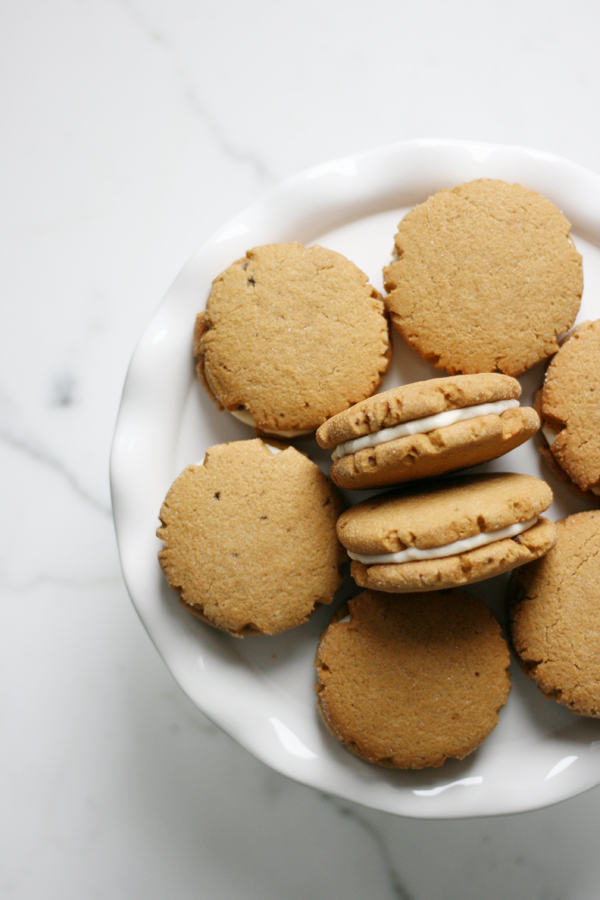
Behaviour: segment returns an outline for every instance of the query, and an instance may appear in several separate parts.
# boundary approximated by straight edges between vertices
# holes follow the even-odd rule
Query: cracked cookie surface
[[[448,758],[462,759],[483,742],[497,724],[499,709],[505,704],[509,689],[509,653],[498,623],[481,601],[459,591],[429,593],[407,598],[367,591],[341,606],[321,638],[315,660],[318,682],[315,687],[319,711],[329,731],[352,752],[372,763],[408,770],[439,766]]]
[[[250,420],[261,431],[272,433],[313,431],[331,416],[377,391],[392,356],[388,322],[382,299],[361,270],[339,253],[317,246],[307,248],[296,242],[255,247],[215,279],[204,312],[197,317],[194,345],[198,376],[211,395],[227,410],[252,416]]]
[[[570,482],[596,504],[600,504],[600,320],[580,324],[563,344],[548,366],[543,387],[536,397],[536,405],[543,424],[543,438],[540,448],[542,455],[554,471],[565,480]]]
[[[316,605],[330,603],[342,580],[340,569],[347,557],[336,537],[335,522],[344,506],[334,487],[317,466],[291,446],[274,455],[260,439],[217,445],[207,450],[204,463],[187,467],[173,483],[160,510],[161,527],[156,532],[165,545],[158,555],[165,576],[187,610],[209,624],[235,635],[276,634],[304,623]]]
[[[574,712],[585,716],[600,717],[600,510],[593,510],[572,515],[557,523],[557,543],[546,556],[515,572],[511,578],[509,592],[511,607],[511,634],[513,645],[523,669],[546,696],[566,706]]]
[[[416,352],[436,366],[453,374],[498,371],[515,377],[558,350],[557,336],[572,327],[580,305],[583,286],[582,261],[570,238],[570,223],[550,201],[523,186],[490,179],[482,179],[439,192],[404,216],[395,238],[396,260],[384,269],[384,282],[388,295],[385,300],[394,325]]]

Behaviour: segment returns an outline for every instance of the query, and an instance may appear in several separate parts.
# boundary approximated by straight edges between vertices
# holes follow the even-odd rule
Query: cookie
[[[572,515],[557,523],[557,545],[540,559],[514,573],[509,584],[509,595],[511,603],[511,636],[515,651],[524,670],[545,695],[583,716],[600,717],[600,510],[593,510]]]
[[[520,385],[517,380],[503,374],[462,375],[408,384],[374,396],[333,417],[318,429],[316,437],[321,448],[333,449],[331,478],[340,488],[365,489],[391,485],[434,476],[481,463],[501,456],[530,438],[539,429],[539,417],[532,408],[519,408]]]
[[[499,180],[483,179],[438,192],[406,215],[400,224],[395,239],[395,261],[383,271],[387,296],[386,301],[393,323],[403,337],[424,359],[452,374],[499,371],[515,377],[558,350],[556,337],[573,326],[580,304],[583,286],[582,261],[571,240],[569,222],[549,200],[518,184],[508,184]]]
[[[204,622],[237,636],[280,633],[304,622],[317,604],[329,604],[342,580],[340,568],[347,558],[336,537],[335,522],[344,507],[334,487],[316,465],[292,447],[279,451],[258,439],[214,446],[207,451],[204,462],[187,467],[172,485],[160,510],[161,525],[156,534],[165,544],[158,557],[169,584],[178,594],[183,606]]]
[[[563,344],[548,366],[542,390],[536,396],[536,405],[542,421],[541,453],[552,470],[595,504],[600,502],[600,320],[581,324]]]
[[[497,725],[499,709],[505,704],[510,686],[508,649],[497,621],[481,601],[457,590],[445,593],[433,592],[401,598],[371,591],[362,593],[340,609],[320,639],[315,662],[318,678],[316,689],[319,712],[330,732],[352,752],[371,763],[403,769],[441,766],[446,758],[462,759],[478,747]]]
[[[436,482],[379,495],[353,507],[342,514],[337,525],[338,536],[352,560],[351,573],[358,585],[370,589],[393,592],[413,592],[449,588],[484,580],[533,560],[547,552],[555,542],[555,525],[539,515],[552,503],[552,491],[546,483],[530,475],[500,473],[488,475],[455,476]]]
[[[380,294],[370,285],[365,274],[342,255],[318,246],[306,248],[297,242],[255,247],[215,279],[205,310],[197,318],[194,342],[197,372],[207,391],[220,405],[263,433],[291,437],[313,432],[323,421],[377,391],[391,358],[388,322]]]

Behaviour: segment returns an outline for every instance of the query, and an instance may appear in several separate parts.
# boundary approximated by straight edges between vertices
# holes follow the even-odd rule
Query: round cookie
[[[555,473],[594,503],[600,502],[600,320],[581,324],[563,344],[548,366],[542,390],[536,394],[536,406],[542,420],[542,438],[540,450],[546,462]]]
[[[377,391],[392,356],[387,317],[380,294],[369,284],[365,274],[339,253],[317,246],[307,248],[296,242],[255,247],[215,279],[204,313],[197,317],[194,341],[197,372],[207,391],[220,405],[264,433],[293,437],[314,431],[324,420]]]
[[[203,463],[187,467],[172,485],[160,510],[161,527],[156,531],[165,546],[157,555],[170,586],[178,592],[183,606],[203,621],[237,636],[280,633],[304,622],[317,604],[329,604],[342,580],[340,569],[347,558],[336,537],[335,522],[344,507],[334,487],[315,464],[291,447],[279,452],[258,439],[218,445],[208,449]]]
[[[556,523],[558,543],[544,557],[514,573],[509,584],[509,596],[511,600],[511,635],[515,651],[524,670],[547,697],[567,706],[574,712],[585,716],[600,717],[600,510],[592,510],[572,515]]]
[[[539,515],[552,503],[552,492],[546,483],[530,475],[500,473],[488,475],[455,476],[427,485],[378,495],[343,512],[337,524],[338,537],[352,559],[351,574],[358,585],[369,589],[399,593],[449,588],[484,580],[534,560],[548,551],[555,543],[555,525]]]
[[[440,766],[447,758],[463,759],[485,740],[497,724],[499,709],[505,704],[510,686],[508,649],[497,621],[481,601],[459,591],[423,593],[416,597],[396,597],[367,590],[341,607],[321,638],[316,655],[318,708],[327,727],[350,751],[372,763],[404,769]]]
[[[581,257],[570,239],[570,223],[550,201],[523,186],[490,179],[482,179],[439,192],[404,216],[395,238],[395,261],[384,270],[384,283],[389,294],[385,301],[394,325],[416,352],[437,367],[452,374],[499,371],[515,377],[558,350],[556,336],[573,326],[580,304],[583,286]]]
[[[519,408],[520,385],[517,380],[504,375],[488,374],[462,375],[408,384],[371,397],[330,419],[318,429],[316,437],[320,447],[334,450],[330,476],[338,486],[349,489],[365,489],[397,484],[438,475],[484,462],[501,456],[529,439],[539,429],[539,417],[532,408]]]

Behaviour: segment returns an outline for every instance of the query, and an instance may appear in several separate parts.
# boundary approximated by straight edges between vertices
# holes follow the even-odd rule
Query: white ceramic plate
[[[237,640],[200,623],[180,607],[158,568],[157,515],[167,489],[184,466],[203,459],[205,449],[216,443],[253,437],[251,430],[227,414],[218,412],[195,378],[192,356],[192,332],[196,313],[204,307],[212,279],[249,248],[260,244],[296,240],[305,244],[318,243],[342,253],[358,264],[381,291],[381,267],[389,262],[397,224],[408,209],[439,189],[484,176],[519,182],[549,197],[572,222],[575,242],[584,259],[584,298],[579,319],[600,317],[600,177],[567,161],[533,150],[468,143],[428,140],[399,144],[318,166],[287,181],[215,234],[185,266],[143,334],[132,359],[125,386],[112,450],[111,473],[115,522],[124,575],[131,598],[147,630],[174,677],[203,713],[268,765],[298,781],[376,809],[413,817],[446,818],[500,814],[535,809],[577,794],[600,783],[600,722],[577,717],[543,696],[512,662],[512,691],[492,736],[465,761],[448,761],[439,769],[414,772],[392,771],[364,763],[343,749],[323,728],[315,707],[313,659],[317,640],[332,612],[322,607],[306,625],[278,637]],[[534,473],[549,480],[555,492],[553,519],[587,508],[541,468],[533,440],[486,468]],[[440,375],[397,339],[391,370],[383,387]],[[504,576],[471,587],[505,622],[503,600]],[[522,378],[526,402],[542,380],[541,366]],[[327,470],[328,459],[310,438],[298,444]]]

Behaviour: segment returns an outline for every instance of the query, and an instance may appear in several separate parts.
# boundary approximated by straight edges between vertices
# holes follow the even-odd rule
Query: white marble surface
[[[110,513],[107,464],[111,435],[128,360],[143,326],[188,256],[212,231],[278,181],[316,162],[405,138],[438,136],[537,146],[600,171],[600,122],[597,113],[599,7],[585,0],[500,2],[371,0],[368,4],[332,2],[193,2],[189,0],[8,0],[0,7],[2,147],[2,328],[0,332],[0,451],[2,462],[0,685],[2,810],[0,896],[17,900],[211,898],[395,898],[593,900],[600,878],[598,789],[552,808],[507,818],[432,822],[396,818],[327,798],[271,772],[217,730],[180,694],[135,616],[121,579]]]

